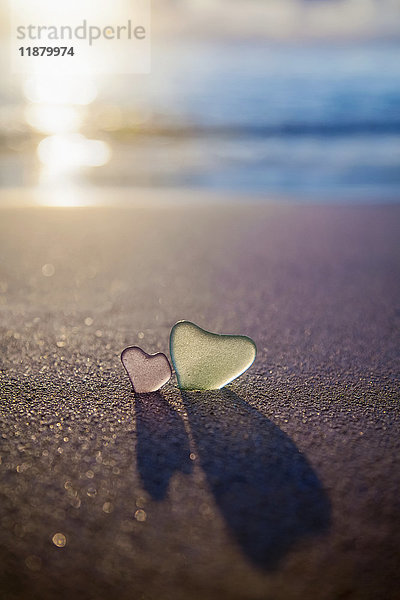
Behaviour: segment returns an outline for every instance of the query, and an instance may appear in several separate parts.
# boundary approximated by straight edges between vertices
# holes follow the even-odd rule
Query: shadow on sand
[[[192,463],[189,457],[190,453],[189,440],[181,416],[167,401],[159,392],[148,394],[135,394],[137,437],[137,456],[138,468],[145,490],[156,500],[162,500],[166,495],[170,479],[175,471],[180,471],[187,474],[191,472]]]
[[[216,502],[229,528],[248,559],[260,568],[274,569],[293,544],[300,539],[326,531],[330,522],[330,503],[315,472],[293,442],[278,427],[230,390],[226,389],[216,392],[183,392],[182,397],[186,409],[200,464],[205,473]],[[138,466],[145,488],[156,499],[162,499],[166,493],[170,477],[174,471],[179,470],[186,473],[190,472],[189,443],[182,419],[159,393],[137,398]]]

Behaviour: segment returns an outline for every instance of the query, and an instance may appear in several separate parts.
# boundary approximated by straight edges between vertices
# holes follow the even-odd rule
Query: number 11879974
[[[75,52],[73,46],[69,47],[49,47],[43,46],[39,47],[35,46],[33,47],[30,46],[26,47],[20,47],[19,50],[21,57],[28,56],[74,56]]]

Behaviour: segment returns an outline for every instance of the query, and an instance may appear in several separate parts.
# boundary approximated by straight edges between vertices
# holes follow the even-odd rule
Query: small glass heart
[[[136,346],[125,348],[121,355],[121,360],[136,393],[150,393],[158,390],[170,380],[172,374],[171,367],[167,357],[162,353],[148,354],[140,348]]]

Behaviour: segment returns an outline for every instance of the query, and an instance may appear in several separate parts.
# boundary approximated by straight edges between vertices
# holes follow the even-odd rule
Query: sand
[[[60,599],[185,600],[397,599],[400,582],[399,439],[400,207],[232,205],[201,206],[193,203],[133,208],[7,209],[0,210],[0,364],[0,587],[2,600]],[[219,392],[181,394],[174,379],[159,393],[135,398],[118,356],[125,346],[139,344],[146,352],[167,351],[170,327],[179,319],[188,319],[211,331],[250,335],[256,342],[259,354],[251,370]]]

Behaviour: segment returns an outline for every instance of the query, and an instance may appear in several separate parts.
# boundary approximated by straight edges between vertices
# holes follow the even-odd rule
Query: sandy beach
[[[400,207],[249,204],[202,205],[193,200],[185,204],[158,203],[128,208],[5,208],[0,211],[0,393],[0,591],[3,600],[95,599],[144,600],[331,600],[335,599],[396,600],[400,583],[399,441]],[[135,398],[118,356],[127,345],[139,345],[147,352],[168,352],[169,329],[182,318],[213,332],[249,335],[259,348],[256,361],[249,371],[220,392],[181,394],[174,378],[160,393]]]

